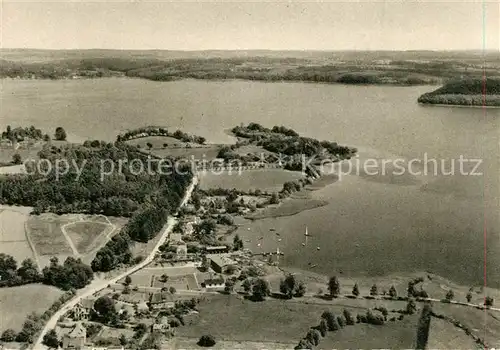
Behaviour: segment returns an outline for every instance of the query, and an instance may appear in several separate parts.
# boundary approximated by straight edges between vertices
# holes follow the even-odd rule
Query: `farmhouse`
[[[162,292],[152,293],[150,297],[150,305],[152,309],[171,308],[175,307],[175,298],[170,292],[166,291],[160,291]]]
[[[207,258],[210,259],[210,265],[213,270],[218,273],[222,273],[225,267],[236,264],[236,262],[229,258],[223,255],[219,254],[215,254],[211,255],[207,255]]]
[[[86,341],[86,330],[84,326],[79,322],[78,322],[72,330],[67,334],[63,338],[63,349],[74,349],[76,350],[83,349]]]
[[[94,302],[95,302],[95,298],[91,297],[92,298],[87,298],[83,299],[73,308],[72,312],[72,316],[73,320],[79,321],[88,320],[90,312],[93,308]]]

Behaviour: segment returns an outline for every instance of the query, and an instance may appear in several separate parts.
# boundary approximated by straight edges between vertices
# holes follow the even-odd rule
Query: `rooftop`
[[[77,338],[86,337],[86,330],[84,326],[80,323],[77,323],[73,329],[67,334],[68,337],[73,338]]]

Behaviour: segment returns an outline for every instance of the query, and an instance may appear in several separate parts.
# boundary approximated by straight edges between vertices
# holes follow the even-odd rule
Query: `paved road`
[[[107,287],[108,284],[112,284],[125,277],[143,268],[147,265],[152,262],[161,245],[166,241],[170,233],[177,222],[176,218],[170,217],[163,229],[161,236],[156,245],[147,257],[139,264],[131,267],[119,275],[110,279],[102,279],[93,281],[92,283],[82,290],[78,291],[79,294],[70,300],[61,307],[48,321],[33,345],[32,349],[46,349],[42,342],[44,336],[47,332],[55,327],[60,317],[62,316],[76,305],[83,299],[91,296],[95,293]],[[185,195],[180,205],[180,207],[184,206],[188,201],[198,181],[197,177],[194,177],[192,182],[186,191]]]

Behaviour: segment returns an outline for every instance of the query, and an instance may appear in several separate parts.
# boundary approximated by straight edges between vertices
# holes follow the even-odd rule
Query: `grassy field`
[[[35,247],[36,253],[39,255],[48,255],[55,256],[59,254],[72,254],[72,250],[61,229],[61,226],[68,222],[64,219],[53,214],[43,214],[43,215],[31,217],[28,222],[27,225],[29,235]]]
[[[414,349],[417,329],[417,324],[419,315],[406,316],[400,321],[389,322],[382,326],[378,326],[366,324],[358,324],[346,327],[336,332],[329,332],[326,337],[321,340],[320,348],[325,349]]]
[[[189,160],[193,160],[192,159],[201,161],[204,160],[209,161],[217,158],[219,150],[219,146],[215,145],[207,145],[209,146],[187,148],[183,147],[177,148],[172,148],[172,147],[160,149],[155,149],[151,150],[151,154],[155,155],[159,157],[171,157],[178,158],[178,157]]]
[[[270,350],[274,350],[293,349],[296,343],[263,342],[245,341],[221,341],[216,339],[217,343],[210,349],[218,349],[247,350],[261,350],[265,349]],[[162,345],[167,349],[177,350],[194,349],[200,348],[197,344],[199,338],[190,338],[175,336]]]
[[[33,252],[27,240],[25,232],[25,224],[29,218],[26,214],[19,211],[4,209],[0,209],[0,253],[5,253],[14,257],[19,263],[26,258],[34,258]]]
[[[68,256],[81,257],[85,263],[90,263],[98,249],[108,241],[127,221],[127,219],[121,218],[108,218],[101,216],[93,215],[67,214],[59,216],[47,213],[37,216],[30,217],[27,223],[27,227],[31,241],[32,241],[41,267],[48,265],[51,257],[56,256],[61,261],[65,260]],[[71,248],[73,244],[75,251]]]
[[[21,148],[17,149],[17,150],[12,147],[0,147],[0,167],[2,164],[5,165],[11,163],[15,154],[20,154],[22,162],[27,159],[38,159],[38,153],[41,149],[41,147],[35,147],[27,149]]]
[[[142,149],[148,149],[148,143],[152,144],[152,149],[161,149],[165,148],[163,144],[167,144],[167,147],[185,147],[187,143],[173,137],[163,136],[149,136],[133,139],[126,141],[126,143],[135,146],[139,145]]]
[[[111,225],[103,223],[98,222],[86,221],[77,222],[68,224],[63,227],[66,231],[71,239],[75,245],[77,249],[80,254],[85,254],[91,251],[95,244],[94,243],[99,236],[106,233],[113,229]]]
[[[287,303],[286,301],[270,300],[263,302],[253,302],[245,300],[241,297],[233,295],[214,295],[201,302],[199,306],[199,319],[194,324],[178,329],[177,334],[181,337],[194,338],[198,339],[202,334],[211,334],[219,341],[245,341],[262,342],[297,343],[307,332],[310,327],[318,324],[322,312],[328,309],[339,314],[343,308],[337,306],[311,305],[300,303]]]
[[[224,188],[229,189],[236,188],[237,190],[246,191],[258,189],[265,191],[277,192],[281,190],[285,182],[297,180],[304,177],[300,172],[295,172],[278,169],[261,169],[244,171],[239,174],[237,168],[234,171],[230,173],[226,171],[221,173],[216,173],[208,171],[200,176],[200,186],[202,189],[217,188]]]
[[[432,318],[428,343],[428,349],[474,349],[478,347],[471,337],[467,336],[462,330],[458,329],[450,323],[444,320],[436,318]]]
[[[27,315],[33,312],[42,313],[46,311],[50,306],[63,292],[53,287],[36,284],[32,284],[18,287],[6,288],[0,288],[0,333],[6,329],[9,328],[19,331]]]

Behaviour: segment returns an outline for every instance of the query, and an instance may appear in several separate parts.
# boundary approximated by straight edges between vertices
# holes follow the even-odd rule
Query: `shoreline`
[[[500,106],[492,105],[483,105],[485,106],[479,105],[467,105],[447,104],[440,104],[426,103],[418,102],[418,105],[426,107],[428,106],[433,107],[446,107],[465,108],[479,108],[496,109],[500,109]]]

